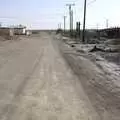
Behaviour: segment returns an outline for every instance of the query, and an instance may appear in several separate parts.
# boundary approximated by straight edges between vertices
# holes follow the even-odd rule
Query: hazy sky
[[[0,22],[5,25],[16,24],[21,24],[25,25],[29,28],[40,29],[45,29],[50,28],[48,29],[54,28],[52,29],[57,28],[59,22],[63,24],[63,16],[66,15],[67,15],[67,21],[66,19],[67,29],[69,26],[68,6],[67,8],[66,5],[68,3],[75,3],[75,6],[73,7],[74,13],[74,22],[79,21],[81,21],[81,25],[83,22],[83,6],[84,0],[0,0]],[[98,23],[98,26],[99,28],[104,27],[106,27],[106,19],[110,20],[109,21],[109,26],[120,26],[120,13],[119,15],[120,7],[120,0],[87,0],[87,27],[90,28],[96,28]]]

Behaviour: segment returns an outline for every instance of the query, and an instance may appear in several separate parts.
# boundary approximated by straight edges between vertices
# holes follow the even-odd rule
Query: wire
[[[95,0],[90,1],[87,5],[91,5],[93,3],[97,1]]]

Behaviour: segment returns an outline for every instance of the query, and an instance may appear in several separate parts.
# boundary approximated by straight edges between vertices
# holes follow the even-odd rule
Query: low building
[[[29,36],[33,33],[29,30],[26,30],[26,35]]]
[[[26,35],[26,34],[27,31],[25,26],[19,25],[20,26],[15,26],[5,27],[1,26],[0,29],[0,36],[4,37],[5,39],[9,39],[13,38],[14,35]],[[27,34],[30,34],[29,31]]]
[[[5,27],[0,27],[0,36],[4,37],[6,39],[11,39],[14,35],[14,29],[13,28]]]
[[[14,34],[17,35],[25,35],[26,33],[26,27],[24,26],[17,26],[19,27],[14,27]]]

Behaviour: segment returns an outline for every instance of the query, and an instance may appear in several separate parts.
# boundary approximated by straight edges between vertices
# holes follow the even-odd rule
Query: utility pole
[[[0,21],[0,27],[2,27],[2,23]]]
[[[58,29],[61,29],[61,23],[58,24]]]
[[[73,31],[73,10],[71,10],[71,31]]]
[[[97,26],[97,31],[99,28],[99,24],[95,25]]]
[[[100,33],[99,28],[99,24],[97,24],[97,37],[100,41]]]
[[[69,6],[69,11],[70,23],[70,33],[71,35],[72,25],[73,27],[72,22],[72,16],[71,18],[73,11],[72,10],[72,6],[75,6],[75,4],[66,4],[66,6]]]
[[[60,24],[60,30],[61,28],[61,22]]]
[[[64,16],[64,32],[65,34],[66,26],[66,16]]]
[[[58,29],[60,29],[60,24],[58,24]]]
[[[77,35],[80,39],[80,24],[81,26],[80,22],[76,22],[76,27]]]
[[[84,13],[83,26],[83,30],[82,37],[82,41],[85,42],[85,32],[86,20],[86,6],[87,0],[84,0]]]
[[[106,20],[106,28],[110,27],[109,26],[108,24],[110,23],[108,23],[109,21],[107,18]]]

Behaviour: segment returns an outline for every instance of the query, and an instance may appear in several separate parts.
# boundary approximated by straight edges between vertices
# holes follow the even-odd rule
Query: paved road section
[[[55,40],[53,36],[46,33],[41,33],[40,35],[29,37],[25,37],[18,41],[14,41],[10,42],[10,41],[0,43],[0,120],[99,120],[98,116],[91,104],[82,87],[79,79],[75,76],[70,68],[64,60],[61,55],[58,49],[56,44],[53,44]]]

